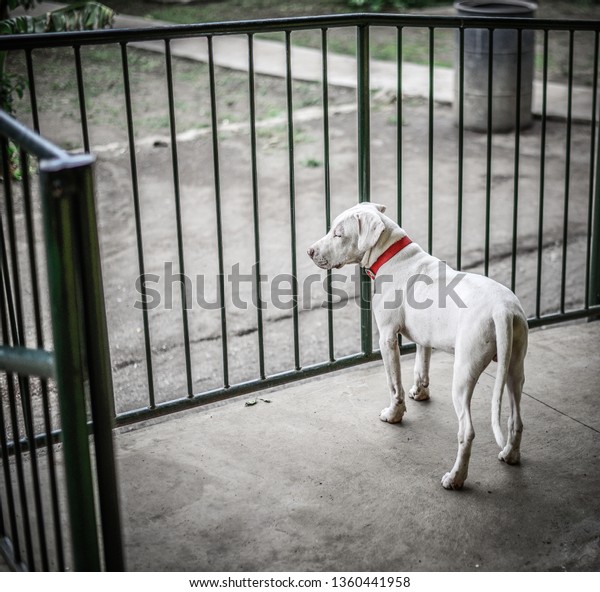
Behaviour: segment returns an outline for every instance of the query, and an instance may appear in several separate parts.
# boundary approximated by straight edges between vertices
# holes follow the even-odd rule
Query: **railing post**
[[[600,305],[600,134],[597,134],[598,140],[596,155],[595,188],[593,210],[591,253],[591,262],[590,267],[587,271],[590,275],[589,306]]]
[[[52,322],[56,377],[61,421],[68,508],[71,532],[74,568],[79,571],[99,571],[101,567],[99,549],[86,412],[85,377],[83,351],[85,341],[80,321],[82,301],[80,276],[80,255],[75,232],[77,221],[71,189],[71,181],[75,173],[73,169],[62,169],[55,159],[40,162],[40,170]],[[87,156],[80,159],[81,166],[90,166],[92,158]]]
[[[85,380],[89,380],[89,390],[94,433],[95,455],[105,568],[111,572],[124,569],[119,507],[112,435],[114,417],[112,384],[93,187],[93,156],[83,155],[77,158],[45,160],[40,163],[41,180],[48,260],[48,270],[54,338],[55,362],[62,427],[66,480],[75,570],[98,571],[102,566],[99,548],[87,422]]]
[[[123,571],[124,567],[117,479],[113,441],[113,431],[115,419],[114,398],[101,264],[95,205],[93,170],[91,164],[77,171],[77,218],[76,227],[78,232],[81,262],[87,361],[91,408],[94,430],[94,441],[100,512],[102,520],[102,537],[106,571]]]
[[[370,202],[370,86],[369,49],[369,25],[360,25],[357,31],[357,99],[358,123],[358,176],[359,202]],[[361,267],[360,274],[361,340],[362,353],[369,356],[372,352],[372,328],[371,305],[372,288],[370,279]]]

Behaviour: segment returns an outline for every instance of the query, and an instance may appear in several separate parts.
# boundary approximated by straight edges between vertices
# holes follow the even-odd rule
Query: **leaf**
[[[252,399],[251,399],[245,402],[245,406],[247,407],[256,405],[258,401],[257,400],[256,398]]]
[[[40,17],[22,16],[11,18],[6,20],[0,21],[0,34],[9,34],[35,33],[44,32],[43,22],[40,22]]]
[[[45,32],[58,32],[84,30],[101,29],[112,26],[115,12],[110,8],[97,2],[82,1],[73,3],[63,8],[52,11],[38,18],[44,21],[45,27]]]
[[[112,26],[115,13],[112,9],[98,2],[80,1],[50,12],[37,16],[20,16],[0,21],[0,34],[42,33],[100,29]]]
[[[260,400],[266,403],[271,403],[271,400],[269,399],[264,398],[260,398]]]

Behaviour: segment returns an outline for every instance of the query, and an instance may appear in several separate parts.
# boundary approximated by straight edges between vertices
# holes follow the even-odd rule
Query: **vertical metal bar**
[[[294,345],[294,353],[295,369],[300,370],[299,329],[298,294],[296,243],[295,197],[295,179],[294,146],[293,101],[292,75],[291,64],[291,33],[288,29],[285,33],[286,63],[286,92],[287,106],[288,140],[289,173],[290,195],[290,222],[291,254],[292,280],[292,298],[293,306],[292,313],[293,317]]]
[[[40,132],[37,98],[33,66],[32,53],[32,49],[27,49],[25,52],[28,77],[28,84],[32,117],[33,127],[36,132]]]
[[[487,277],[489,273],[490,245],[490,222],[491,200],[491,183],[492,151],[493,100],[493,65],[494,43],[494,29],[490,28],[488,31],[488,74],[487,97],[487,137],[486,160],[486,187],[485,210],[485,229],[484,262],[484,273]]]
[[[591,262],[588,268],[588,272],[590,276],[589,283],[589,306],[595,306],[600,304],[600,134],[597,134],[596,156],[595,179],[594,202],[591,208],[593,215],[591,229],[591,251],[590,258]],[[596,34],[596,56],[595,63],[597,68],[598,44],[598,34]]]
[[[590,306],[600,305],[600,146],[597,150],[596,169],[596,179],[595,196],[593,212],[592,241],[591,249],[590,282]]]
[[[12,345],[20,345],[20,335],[23,329],[18,324],[22,319],[22,312],[20,306],[20,293],[18,260],[15,252],[16,248],[16,243],[12,221],[12,184],[8,156],[8,148],[6,140],[2,139],[0,143],[4,189],[8,222],[8,230],[11,242],[11,257],[13,269],[13,280],[17,285],[14,298],[11,282],[9,262],[3,219],[0,214],[0,287],[1,315],[3,342],[8,345],[12,336]],[[19,424],[17,412],[17,397],[12,373],[6,373],[9,411],[15,454],[15,461],[25,543],[28,564],[31,570],[35,569],[35,563],[28,505],[27,490],[25,483]],[[22,392],[22,397],[27,397],[28,393]],[[26,423],[29,418],[25,417]]]
[[[0,541],[7,536],[7,532],[5,523],[4,518],[4,510],[2,498],[0,498]],[[0,432],[4,426],[0,424]],[[4,405],[3,404],[0,400],[0,405]],[[0,415],[0,418],[2,418],[2,415]],[[2,552],[0,548],[0,553]]]
[[[370,71],[369,57],[370,53],[369,40],[369,25],[360,25],[357,29],[357,98],[358,120],[358,173],[359,201],[364,202],[370,201]],[[371,355],[373,347],[372,340],[372,327],[371,306],[372,288],[370,279],[361,267],[360,276],[361,341],[362,354]]]
[[[10,247],[10,268],[8,261],[9,257],[8,248],[6,244],[3,228],[1,234],[2,264],[4,268],[4,287],[6,292],[8,315],[8,320],[14,345],[25,345],[23,337],[24,333],[24,327],[21,292],[21,283],[17,241],[14,217],[12,179],[12,173],[9,159],[8,146],[6,142],[2,142],[1,149],[2,172],[4,180],[4,189],[8,236]],[[24,406],[23,411],[26,424],[30,420],[25,402],[29,397],[28,386],[25,380],[20,381]],[[0,213],[0,223],[3,227],[2,215]]]
[[[90,148],[86,107],[84,86],[80,50],[80,45],[75,45],[73,49],[74,49],[78,95],[83,140],[84,150],[89,153]]]
[[[569,30],[569,60],[568,83],[568,94],[566,148],[565,181],[563,222],[561,281],[560,304],[560,312],[565,313],[566,280],[567,264],[568,228],[569,204],[570,190],[570,168],[572,117],[573,72],[574,44],[574,30]]]
[[[11,533],[11,538],[14,561],[18,564],[22,562],[22,558],[19,531],[17,523],[17,514],[11,473],[10,468],[11,464],[8,451],[8,444],[6,434],[6,425],[4,413],[4,405],[2,400],[0,400],[0,448],[2,456],[2,465],[4,476],[6,500]],[[4,311],[3,290],[0,294],[0,308]],[[20,444],[12,437],[16,448]],[[4,374],[8,384],[9,377],[8,374]],[[0,274],[2,273],[0,268]]]
[[[9,403],[9,412],[14,445],[14,454],[21,512],[22,514],[21,519],[23,527],[28,566],[31,571],[35,571],[37,562],[34,555],[31,522],[33,522],[33,518],[30,513],[25,474],[23,453],[17,409],[17,394],[15,390],[14,379],[14,375],[7,372],[8,399]]]
[[[92,476],[87,427],[83,355],[84,340],[81,324],[81,300],[79,271],[80,266],[78,241],[73,234],[78,222],[69,188],[71,168],[67,175],[63,170],[54,170],[52,160],[40,163],[42,195],[50,297],[54,338],[55,359],[62,430],[62,437],[73,553],[75,569],[83,571],[100,571],[100,561]]]
[[[2,499],[0,497],[0,557],[4,552],[5,554],[5,549],[3,549],[2,544],[5,539],[9,539],[10,535],[7,530],[5,525],[4,518],[4,514],[5,512]],[[0,426],[0,430],[2,430],[2,426]]]
[[[358,57],[357,74],[358,139],[358,165],[359,199],[362,203],[370,201],[370,62],[369,29],[368,25],[360,25],[357,29],[357,53]]]
[[[397,199],[396,208],[398,225],[402,227],[403,221],[403,122],[403,26],[397,26],[397,86],[396,109],[396,126],[397,132],[396,149]],[[399,346],[402,347],[402,334],[398,335]]]
[[[174,98],[171,52],[169,39],[165,39],[165,53],[170,130],[172,163],[176,221],[177,240],[181,293],[181,297],[186,378],[189,399],[194,396],[191,360],[191,352],[188,317],[188,304],[186,290],[183,235],[180,188],[177,143]]]
[[[12,187],[10,180],[11,173],[6,145],[2,143],[2,165],[5,182],[5,200],[8,231],[11,255],[11,263],[13,276],[12,285],[14,292],[14,296],[10,296],[11,284],[8,278],[8,268],[4,277],[9,305],[9,321],[12,327],[13,337],[13,344],[25,346],[25,334],[21,284],[21,268],[18,253],[18,244],[16,231]],[[30,464],[34,504],[36,511],[36,517],[39,548],[41,556],[42,569],[46,572],[49,568],[45,529],[43,518],[41,492],[36,448],[33,444],[35,437],[32,415],[32,407],[28,376],[17,376],[20,390],[20,394],[25,432],[30,446]],[[21,159],[20,163],[21,169],[26,162]],[[14,307],[10,307],[10,302],[14,299]],[[1,245],[5,246],[3,235]]]
[[[151,345],[150,338],[149,317],[147,307],[147,295],[145,281],[145,269],[141,217],[135,144],[129,75],[127,52],[127,44],[122,42],[121,47],[122,65],[128,136],[133,200],[135,221],[139,277],[143,278],[139,285],[143,303],[142,310],[146,364],[148,387],[148,405],[150,409],[155,408],[155,401]]]
[[[403,28],[399,26],[397,29],[397,87],[396,110],[397,144],[397,160],[396,164],[397,180],[397,221],[398,225],[402,226],[402,218],[403,172],[403,90],[403,68]]]
[[[87,365],[93,426],[96,465],[105,567],[109,571],[123,571],[124,565],[120,515],[112,433],[115,415],[111,367],[99,244],[96,216],[92,163],[73,170],[73,185],[75,190],[71,197],[76,213],[75,231],[80,262]]]
[[[464,54],[464,27],[460,26],[459,31],[459,100],[458,131],[458,169],[457,210],[457,257],[456,261],[458,270],[462,270],[462,237],[463,215],[464,155]]]
[[[228,356],[227,323],[225,297],[225,280],[223,246],[222,216],[221,207],[221,188],[218,131],[217,107],[215,78],[214,57],[213,39],[210,35],[207,39],[209,58],[209,76],[212,132],[212,142],[214,169],[215,197],[218,262],[219,271],[218,286],[220,303],[222,347],[223,383],[225,388],[230,387],[229,376]]]
[[[329,232],[331,224],[331,185],[330,160],[329,106],[328,77],[328,46],[327,29],[323,28],[321,32],[322,68],[322,93],[323,115],[323,136],[325,203],[326,232]],[[328,338],[328,346],[329,362],[335,362],[334,341],[333,314],[332,289],[332,271],[327,269],[326,276],[327,310]]]
[[[264,334],[263,329],[261,286],[260,261],[260,240],[259,217],[258,186],[257,155],[256,120],[255,87],[253,34],[248,34],[248,67],[250,122],[250,131],[252,178],[253,213],[254,231],[255,269],[255,292],[257,311],[257,327],[259,354],[259,371],[261,379],[265,378]]]
[[[22,447],[17,412],[16,395],[14,385],[14,378],[12,373],[6,373],[8,404],[8,409],[14,447],[14,461],[17,479],[17,487],[23,531],[28,568],[35,571],[35,562],[30,522],[29,506],[23,464]],[[7,312],[7,305],[9,296],[6,290],[8,286],[5,276],[7,272],[7,266],[3,263],[7,260],[3,252],[2,263],[0,270],[0,319],[2,326],[3,343],[9,344],[10,340],[8,328],[9,324]],[[9,488],[11,478],[9,468],[10,464],[7,457],[5,465],[5,475],[7,479],[7,489]],[[1,223],[0,230],[1,237],[0,246],[4,252],[4,237]],[[12,535],[18,540],[18,533],[15,513],[15,525]],[[3,444],[3,451],[8,449]]]
[[[11,326],[14,345],[25,345],[21,338],[23,334],[23,318],[19,261],[16,234],[14,223],[12,173],[9,161],[8,147],[6,142],[2,142],[1,149],[2,170],[7,221],[8,238],[10,245],[10,261],[12,269],[12,275],[8,265],[9,255],[4,233],[2,235],[3,258],[7,260],[4,279],[7,292],[7,300],[9,311],[9,321]]]
[[[536,304],[535,311],[536,317],[540,319],[541,311],[541,295],[543,240],[544,216],[545,178],[546,138],[547,110],[548,57],[548,30],[544,30],[543,61],[543,83],[542,106],[541,138],[540,143],[540,182],[539,205],[538,231],[537,254]]]
[[[514,165],[514,195],[513,212],[511,262],[511,289],[514,293],[516,285],[516,266],[518,242],[518,217],[519,195],[520,160],[521,114],[521,98],[522,76],[522,31],[520,28],[517,32],[518,37],[517,62],[516,108],[515,125],[515,142]]]
[[[25,224],[28,246],[29,264],[31,279],[31,290],[36,336],[37,348],[44,349],[44,340],[41,313],[40,294],[37,270],[37,263],[34,226],[31,199],[31,191],[29,175],[29,159],[27,153],[21,150],[21,165],[23,184],[23,203],[25,219]],[[58,570],[63,572],[65,568],[61,518],[60,514],[54,450],[50,436],[52,432],[52,422],[50,414],[50,402],[47,381],[43,378],[40,382],[41,390],[41,399],[46,439],[46,452],[48,459],[47,463],[54,534],[54,545]]]
[[[4,403],[0,398],[0,440],[5,486],[12,540],[14,560],[17,564],[23,562],[17,516],[16,503],[11,472],[10,470],[11,464],[8,452],[8,444],[6,434],[6,423],[4,415]],[[2,249],[0,264],[0,321],[2,328],[3,343],[8,345],[10,341],[8,329],[8,322],[6,309],[8,304],[6,300],[5,281],[4,276],[8,269],[6,253],[4,247],[5,243],[2,223],[0,225],[0,232],[2,236],[0,243],[0,249]],[[21,447],[19,435],[13,431],[12,435],[15,453],[15,465],[18,471],[20,461]],[[12,374],[5,373],[7,385],[12,384]],[[0,138],[3,153],[6,149],[6,139]],[[8,394],[10,406],[12,393],[9,389]],[[25,537],[27,540],[28,524],[26,523]],[[28,518],[26,511],[22,509],[26,521]]]
[[[592,229],[594,204],[594,170],[596,142],[597,103],[598,81],[599,36],[599,32],[595,31],[593,78],[591,126],[590,153],[589,195],[588,204],[587,235],[586,247],[585,306],[586,310],[590,306],[591,280],[591,272],[590,268],[591,262]],[[600,261],[596,258],[595,264],[600,264]],[[598,294],[596,294],[596,303],[598,303]]]
[[[429,101],[428,124],[428,251],[431,255],[433,251],[433,188],[434,140],[434,28],[430,26],[429,31]]]

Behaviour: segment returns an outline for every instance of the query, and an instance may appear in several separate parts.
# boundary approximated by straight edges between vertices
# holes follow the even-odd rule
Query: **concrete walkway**
[[[244,72],[248,70],[248,44],[246,36],[217,36],[214,40],[215,65]],[[254,39],[254,61],[256,74],[282,77],[286,76],[285,50],[282,43],[263,39]],[[322,55],[321,50],[292,46],[292,71],[295,79],[312,82],[322,82]],[[429,98],[429,67],[405,62],[402,66],[402,84],[403,96],[407,98]],[[352,88],[356,87],[356,58],[328,52],[328,77],[330,85]],[[397,91],[397,66],[394,62],[370,60],[370,82],[373,89],[391,92]],[[208,62],[208,52],[206,39],[182,39],[171,42],[172,55],[202,62]],[[454,100],[454,69],[434,67],[434,101],[444,104],[452,104]],[[547,116],[557,118],[567,118],[568,90],[565,84],[547,83]],[[572,103],[572,116],[574,121],[586,122],[591,120],[593,96],[589,88],[575,86],[573,90]],[[128,15],[117,15],[114,24],[116,28],[128,28],[132,29],[172,25],[172,23]],[[542,112],[542,83],[535,80],[532,111],[539,116]],[[132,46],[155,52],[164,53],[164,43],[160,41],[131,42]],[[64,6],[58,3],[46,2],[38,6],[34,12],[41,13]]]
[[[439,481],[454,461],[457,424],[450,393],[453,356],[435,352],[432,361],[432,401],[425,403],[410,402],[402,425],[384,424],[377,415],[388,400],[382,363],[370,364],[259,395],[267,400],[247,408],[243,398],[185,413],[117,436],[129,570],[260,571],[319,571],[600,570],[600,343],[600,322],[565,326],[531,332],[522,410],[525,424],[522,465],[514,467],[499,462],[489,419],[494,366],[481,376],[472,405],[476,434],[467,486],[460,492],[445,491]],[[402,358],[405,386],[410,384],[414,355]]]

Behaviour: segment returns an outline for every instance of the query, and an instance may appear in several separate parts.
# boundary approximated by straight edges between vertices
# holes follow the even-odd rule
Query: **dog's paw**
[[[465,479],[460,477],[457,473],[450,472],[446,473],[442,479],[441,483],[444,488],[450,490],[457,490],[462,489]]]
[[[380,420],[385,422],[392,423],[400,423],[406,410],[404,403],[403,404],[388,407],[382,410],[380,414]]]
[[[430,399],[430,394],[428,386],[422,386],[413,385],[409,392],[409,397],[417,401],[424,401]]]
[[[498,456],[498,459],[510,465],[514,465],[520,463],[520,451],[515,449],[509,450],[505,449],[500,452]]]

